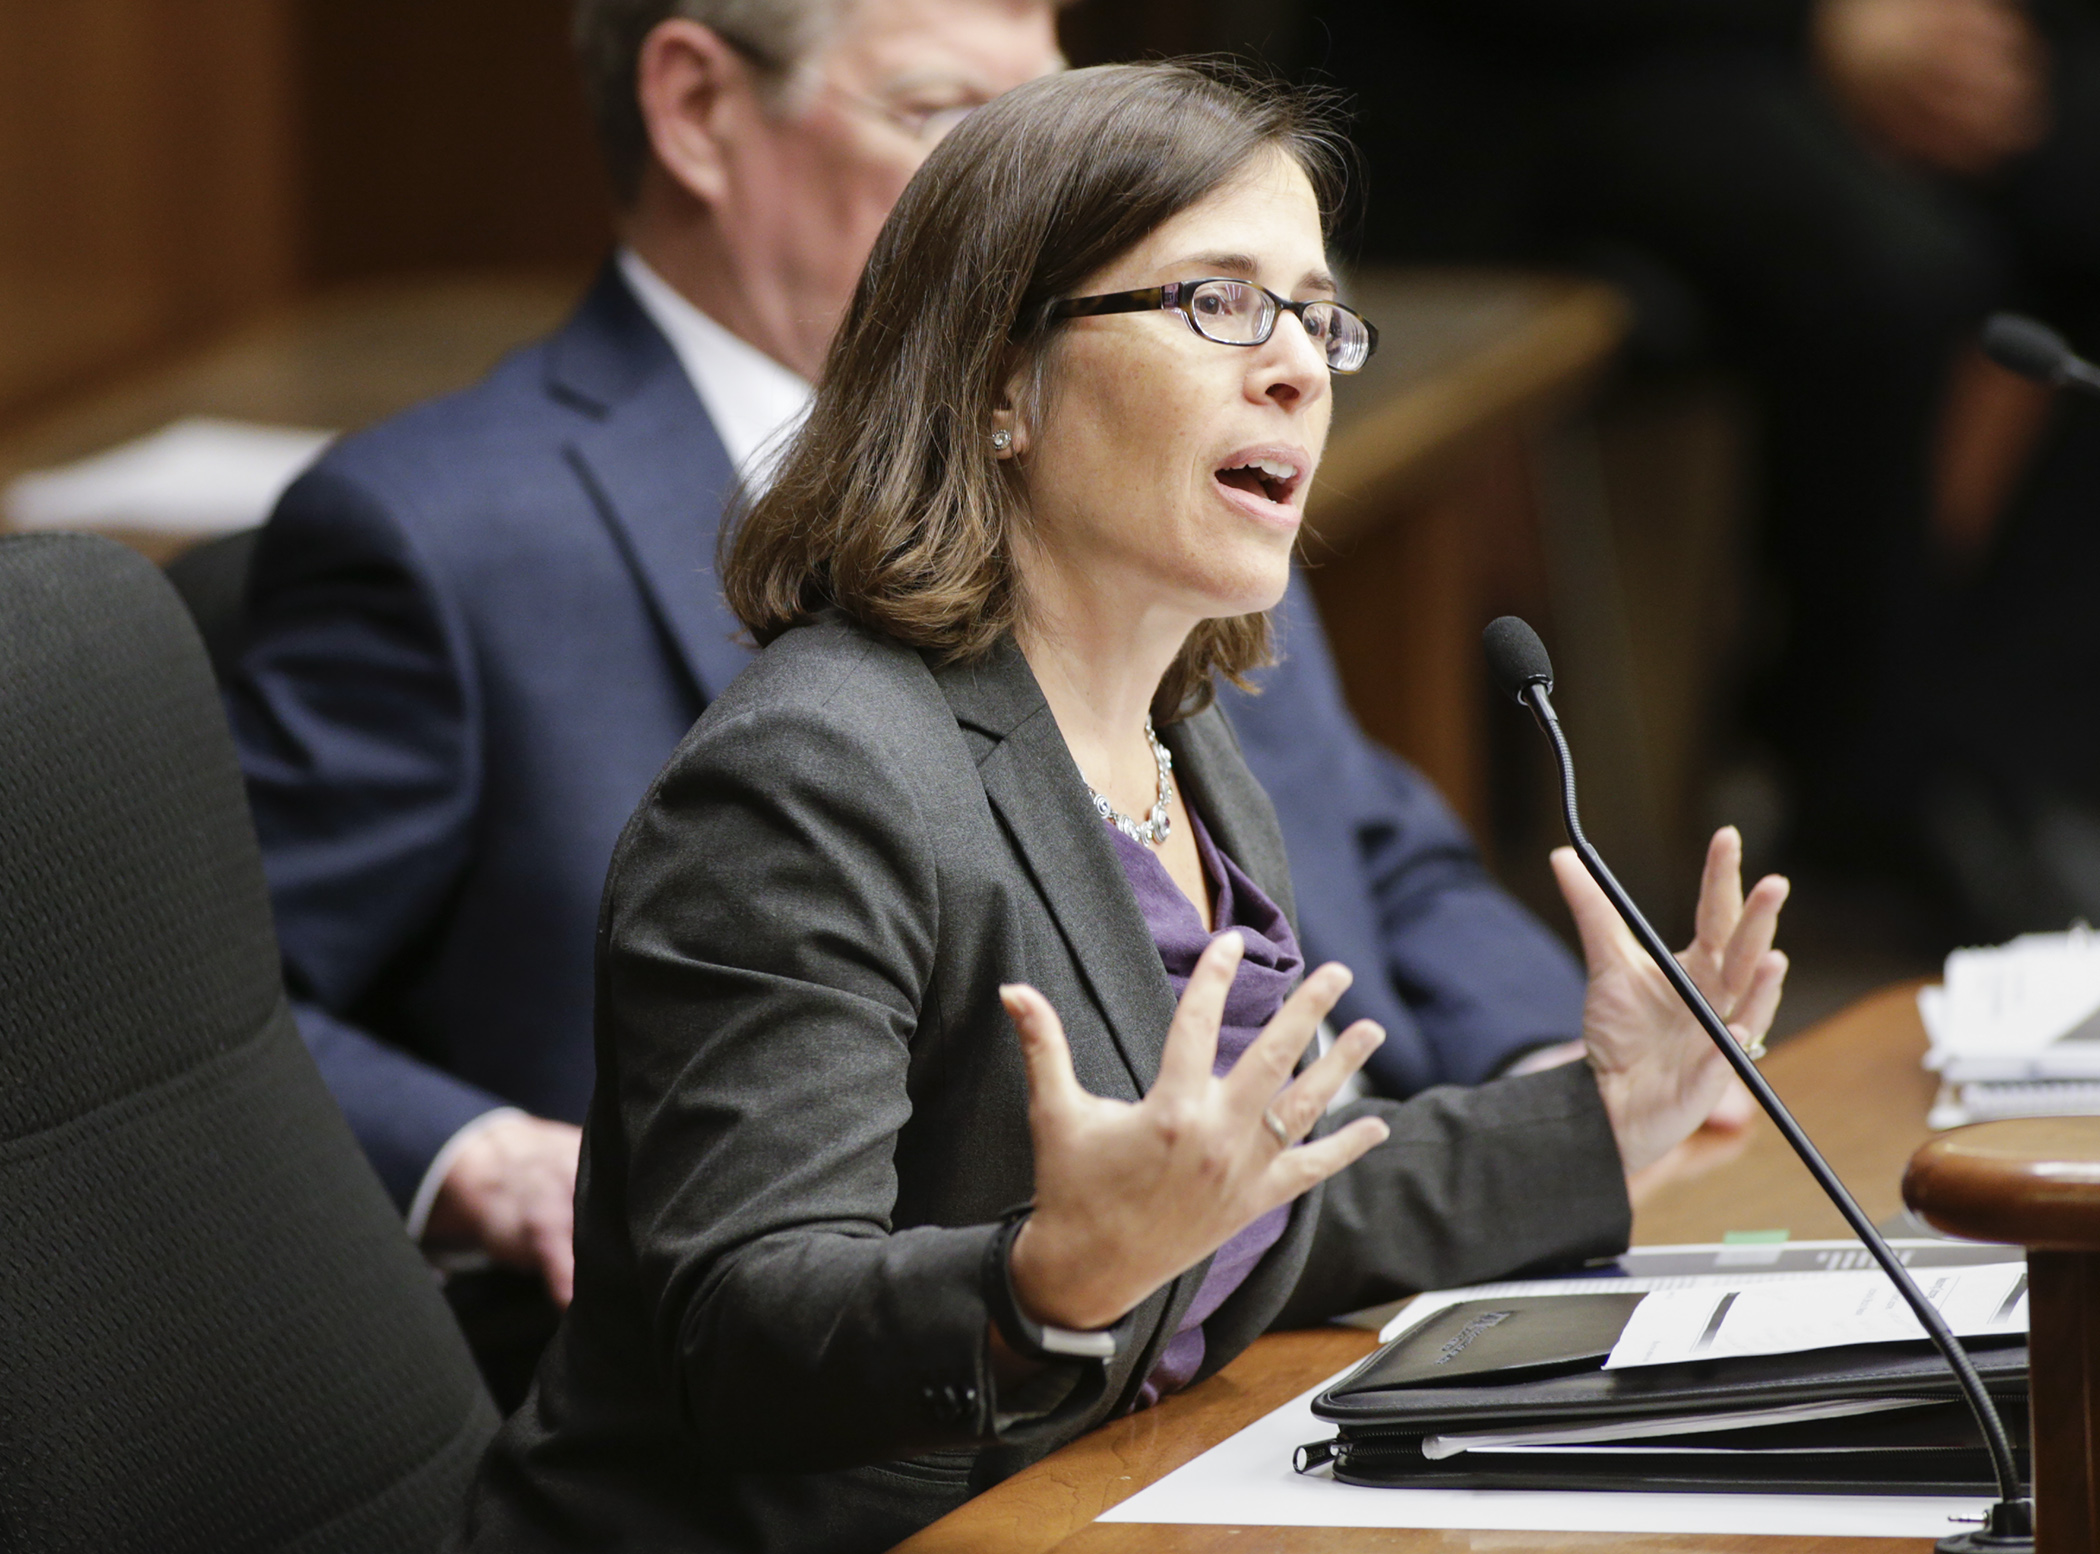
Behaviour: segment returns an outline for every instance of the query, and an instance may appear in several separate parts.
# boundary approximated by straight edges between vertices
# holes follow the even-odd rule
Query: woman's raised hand
[[[1359,1020],[1319,1060],[1293,1079],[1292,1071],[1313,1033],[1352,979],[1340,964],[1323,965],[1302,983],[1227,1074],[1213,1076],[1221,1015],[1244,946],[1237,932],[1216,937],[1198,961],[1169,1029],[1157,1077],[1147,1097],[1136,1104],[1094,1096],[1079,1086],[1059,1018],[1039,992],[1022,984],[1002,988],[1003,1004],[1018,1029],[1030,1078],[1035,1174],[1034,1210],[1012,1244],[1011,1271],[1016,1297],[1032,1319],[1081,1331],[1111,1325],[1154,1290],[1209,1255],[1239,1230],[1352,1162],[1389,1136],[1383,1121],[1364,1117],[1315,1142],[1303,1143],[1341,1086],[1384,1038],[1376,1024]],[[1263,1118],[1266,1110],[1293,1143],[1286,1147]]]
[[[1569,848],[1554,852],[1552,864],[1577,926],[1589,971],[1583,1038],[1628,1175],[1652,1164],[1704,1122],[1727,1093],[1732,1071]],[[1763,1039],[1778,1008],[1788,960],[1772,946],[1779,913],[1790,888],[1782,876],[1766,876],[1745,899],[1740,882],[1742,842],[1734,827],[1723,827],[1710,842],[1697,910],[1695,940],[1677,959],[1739,1041],[1752,1047]]]

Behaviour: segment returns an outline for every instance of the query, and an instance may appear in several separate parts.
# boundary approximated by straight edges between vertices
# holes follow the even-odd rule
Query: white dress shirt
[[[813,388],[805,379],[724,328],[672,288],[632,249],[622,246],[615,257],[620,273],[639,304],[671,344],[738,473],[750,490],[761,489],[809,408]]]

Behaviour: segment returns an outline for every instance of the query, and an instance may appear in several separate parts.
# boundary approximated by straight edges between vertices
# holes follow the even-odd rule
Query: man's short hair
[[[785,84],[825,37],[847,0],[576,0],[572,34],[589,103],[616,196],[624,203],[634,198],[651,151],[637,96],[638,63],[644,41],[652,30],[666,20],[683,17],[712,29],[776,84]]]

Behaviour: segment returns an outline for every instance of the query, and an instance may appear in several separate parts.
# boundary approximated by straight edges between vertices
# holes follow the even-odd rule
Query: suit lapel
[[[750,652],[735,640],[740,628],[723,600],[713,572],[715,542],[724,508],[734,493],[735,470],[675,354],[608,265],[570,325],[553,341],[549,356],[549,391],[589,412],[593,419],[571,442],[567,454],[639,580],[659,623],[704,702],[719,694],[749,660]]]
[[[1143,1095],[1155,1079],[1174,1002],[1154,941],[1060,732],[1021,653],[1008,638],[983,660],[935,670],[958,720],[994,741],[978,765],[984,787],[1061,931],[1075,964],[1100,1008],[1136,1090]]]

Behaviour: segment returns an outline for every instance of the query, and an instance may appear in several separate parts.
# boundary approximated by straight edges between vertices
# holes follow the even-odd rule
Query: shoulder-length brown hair
[[[718,569],[731,607],[761,645],[829,607],[948,660],[979,655],[1014,625],[1023,610],[1010,535],[1028,516],[1021,472],[991,455],[992,412],[1016,367],[1041,404],[1055,332],[1048,307],[1176,214],[1200,202],[1269,148],[1287,153],[1309,176],[1330,231],[1345,181],[1343,144],[1324,99],[1220,67],[1162,63],[1091,68],[1044,78],[1011,91],[969,117],[928,158],[882,229],[826,365],[813,407],[768,491],[724,531]],[[1269,659],[1268,617],[1262,614],[1205,621],[1191,634],[1153,701],[1161,721],[1198,711],[1210,701],[1215,673],[1235,680]]]

